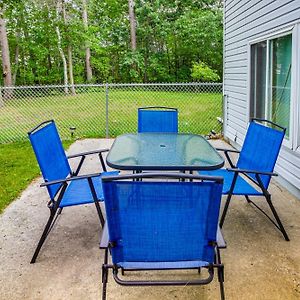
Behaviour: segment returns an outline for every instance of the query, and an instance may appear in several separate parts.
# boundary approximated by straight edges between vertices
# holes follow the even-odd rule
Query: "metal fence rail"
[[[186,83],[182,84],[101,84],[65,86],[61,85],[41,86],[25,86],[0,88],[0,143],[5,143],[27,139],[27,132],[38,123],[48,119],[55,119],[62,139],[71,139],[71,127],[75,127],[74,134],[75,138],[90,137],[114,137],[123,133],[137,131],[137,107],[152,106],[166,106],[179,108],[179,131],[202,134],[208,134],[212,129],[219,133],[222,128],[216,117],[222,117],[222,84],[216,83]]]

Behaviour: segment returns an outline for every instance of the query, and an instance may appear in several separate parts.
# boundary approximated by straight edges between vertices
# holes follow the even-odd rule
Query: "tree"
[[[134,0],[128,0],[129,13],[130,29],[131,43],[131,47],[132,51],[135,51],[136,49],[136,21],[134,9]]]
[[[89,44],[87,40],[86,39],[85,46],[85,53],[86,71],[86,78],[89,83],[92,79],[92,74],[91,61],[90,63],[91,58],[91,54]],[[86,0],[82,0],[82,16],[84,27],[85,33],[89,32],[88,31],[88,19],[87,8],[87,4]]]
[[[16,82],[17,75],[18,71],[19,63],[19,56],[20,48],[19,43],[20,37],[20,33],[18,30],[16,33],[16,44],[15,49],[14,66],[14,71],[12,77],[12,85],[15,86]]]
[[[61,35],[59,27],[59,17],[61,8],[61,4],[59,0],[57,0],[56,11],[57,22],[56,26],[57,40],[57,45],[63,64],[64,83],[64,89],[66,94],[68,94],[69,93],[68,88],[68,76],[67,63],[65,55],[63,50],[62,47]]]
[[[6,31],[11,58],[11,71],[13,75],[13,82],[17,85],[48,84],[67,84],[90,82],[186,82],[192,80],[192,72],[193,62],[202,62],[214,70],[222,78],[222,10],[220,6],[221,0],[157,0],[153,1],[137,0],[120,1],[116,0],[0,0],[0,5],[5,3]],[[5,78],[0,77],[1,84]]]
[[[220,77],[215,70],[212,69],[204,63],[202,62],[198,62],[200,63],[194,63],[191,72],[191,76],[194,80],[204,82],[215,82],[220,80]]]
[[[218,10],[212,10],[188,10],[185,14],[181,15],[175,23],[176,36],[179,45],[178,50],[178,54],[181,60],[183,56],[185,60],[180,62],[189,74],[193,61],[201,61],[213,68],[219,75],[221,78],[223,65],[222,62],[223,41],[222,18],[222,13]]]
[[[62,0],[62,9],[64,24],[67,37],[66,36],[67,42],[67,52],[68,64],[69,78],[71,87],[71,91],[72,95],[74,95],[76,94],[74,86],[73,66],[72,51],[72,47],[68,33],[69,33],[68,26],[68,19],[66,11],[65,2],[65,0]]]
[[[4,17],[4,8],[0,6],[0,44],[1,48],[2,66],[3,72],[4,86],[11,86],[12,84],[12,76],[10,58],[10,54],[8,41],[6,29],[6,25]],[[11,96],[11,92],[7,92],[4,94],[4,98],[10,97]]]

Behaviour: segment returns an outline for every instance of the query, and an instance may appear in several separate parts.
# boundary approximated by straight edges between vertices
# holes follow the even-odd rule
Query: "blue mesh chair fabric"
[[[71,169],[55,124],[53,121],[38,130],[28,134],[45,182],[56,180],[64,179],[71,174]],[[61,207],[76,205],[90,203],[94,202],[87,179],[83,179],[81,180],[71,181],[68,185],[59,205]],[[101,178],[100,176],[92,178],[92,179],[98,200],[103,201],[103,195]],[[61,186],[61,184],[54,184],[47,187],[51,199],[53,199]],[[102,175],[117,175],[119,172],[103,172]]]
[[[210,242],[216,241],[216,236],[222,188],[222,184],[214,182],[194,182],[120,181],[103,182],[106,212],[109,234],[109,239],[115,244],[111,251],[113,263],[119,267],[128,268],[150,269],[155,268],[184,268],[204,266],[214,261],[214,247]]]
[[[271,128],[255,122],[250,122],[245,139],[240,154],[239,159],[237,163],[237,168],[242,169],[249,169],[262,171],[269,172],[273,172],[274,167],[279,153],[284,136],[285,132],[281,130],[281,131]],[[271,176],[262,175],[261,178],[265,188],[267,189],[270,182]],[[255,179],[255,175],[251,174],[249,175]]]
[[[92,195],[89,184],[87,179],[71,181],[68,186],[64,194],[60,203],[59,207],[64,207],[85,204],[94,203],[93,195]],[[116,172],[103,172],[100,176],[92,178],[93,185],[95,189],[96,194],[99,201],[103,201],[104,199],[102,185],[101,176],[117,176],[119,172],[115,171]]]
[[[255,188],[239,175],[238,175],[236,183],[232,194],[235,195],[242,195],[259,196],[264,194],[260,190]],[[234,174],[234,172],[230,172],[225,169],[218,169],[220,170],[208,171],[201,171],[201,175],[214,176],[219,176],[223,177],[224,180],[222,194],[226,195],[229,193],[231,185],[233,180]]]
[[[176,109],[164,110],[156,110],[152,109],[140,108],[138,111],[138,132],[141,133],[149,132],[153,132],[178,133],[178,112]]]
[[[44,181],[51,181],[65,178],[72,172],[70,167],[64,150],[56,127],[54,121],[37,130],[29,134],[29,138],[36,156],[39,165],[44,179]],[[53,199],[61,186],[61,184],[54,184],[56,185],[47,186],[48,191],[51,199]]]
[[[252,121],[249,125],[236,167],[239,169],[255,170],[265,172],[273,172],[284,136],[284,131],[280,131]],[[233,194],[238,195],[263,195],[260,189],[258,190],[251,186],[251,184],[246,181],[240,176],[238,176],[234,189]],[[221,170],[205,171],[198,172],[202,175],[217,176],[222,176],[224,179],[223,194],[228,194],[233,180],[234,173],[230,172],[225,169],[219,169]],[[265,188],[267,190],[272,176],[264,175],[260,175]],[[255,174],[247,174],[256,180]]]

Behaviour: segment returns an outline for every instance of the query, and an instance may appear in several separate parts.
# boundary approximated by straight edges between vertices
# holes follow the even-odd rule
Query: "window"
[[[250,85],[250,117],[264,118],[272,121],[286,128],[287,128],[286,139],[290,140],[291,124],[291,86],[292,40],[292,34],[287,35],[267,40],[251,45],[251,61],[250,74],[251,78]]]

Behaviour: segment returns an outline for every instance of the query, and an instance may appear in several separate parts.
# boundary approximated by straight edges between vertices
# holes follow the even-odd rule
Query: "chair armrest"
[[[240,151],[235,149],[230,149],[218,148],[214,148],[218,151],[229,152],[236,153],[240,153]]]
[[[240,151],[235,149],[228,149],[220,148],[216,148],[217,151],[223,151],[227,160],[230,165],[231,168],[235,168],[235,165],[230,157],[228,153],[230,152],[231,153],[240,153]]]
[[[51,181],[47,181],[43,183],[40,185],[41,187],[48,186],[56,184],[64,183],[75,180],[86,179],[100,176],[103,173],[96,173],[92,174],[89,174],[77,176],[70,177],[63,179],[55,180]]]
[[[251,173],[260,175],[277,176],[278,176],[278,174],[273,172],[266,172],[258,170],[243,169],[235,168],[227,168],[227,170],[231,172],[246,173]]]
[[[218,224],[217,235],[217,244],[218,248],[223,249],[227,247],[226,243],[223,236],[222,232]]]
[[[102,234],[100,242],[100,249],[107,249],[109,245],[109,239],[108,230],[107,221],[104,225],[102,232]]]
[[[101,149],[92,151],[84,152],[72,155],[67,156],[68,159],[84,156],[95,154],[104,153],[102,152],[107,152],[110,150],[107,148],[103,149]]]
[[[81,157],[80,161],[75,172],[73,172],[73,175],[76,176],[78,175],[80,171],[84,161],[87,155],[98,154],[99,156],[100,162],[102,166],[103,171],[105,172],[107,171],[102,154],[103,152],[107,152],[110,150],[107,148],[103,149],[100,149],[92,151],[80,153],[72,155],[67,156],[68,159],[76,158]]]

